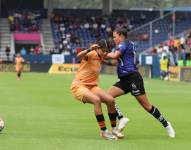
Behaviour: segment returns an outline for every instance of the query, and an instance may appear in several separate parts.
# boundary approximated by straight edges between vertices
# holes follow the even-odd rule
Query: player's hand
[[[98,47],[98,44],[94,44],[90,45],[90,48],[93,48]]]
[[[90,47],[91,50],[94,50],[98,48],[100,46],[97,44],[92,44]]]

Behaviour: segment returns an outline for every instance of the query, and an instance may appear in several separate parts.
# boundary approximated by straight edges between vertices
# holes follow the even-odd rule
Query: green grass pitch
[[[0,73],[0,116],[4,119],[6,124],[5,128],[0,134],[0,150],[181,150],[191,150],[191,83],[181,82],[174,82],[155,80],[145,79],[145,87],[151,103],[158,107],[163,114],[174,126],[177,135],[175,139],[170,139],[167,135],[166,130],[149,114],[143,110],[134,98],[130,94],[116,99],[116,101],[125,115],[129,117],[130,121],[127,127],[124,131],[125,139],[114,141],[108,141],[99,137],[99,129],[96,123],[96,120],[93,114],[93,109],[92,105],[80,103],[73,98],[70,91],[70,85],[74,75],[56,75],[29,73],[24,73],[22,81],[17,81],[14,73]],[[117,79],[115,76],[101,75],[100,82],[100,86],[104,89],[108,89]],[[103,105],[106,121],[108,118],[105,105]],[[106,125],[110,127],[108,120]]]

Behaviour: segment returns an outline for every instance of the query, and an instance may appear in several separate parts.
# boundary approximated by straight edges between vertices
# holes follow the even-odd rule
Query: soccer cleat
[[[101,129],[100,134],[100,136],[107,140],[117,140],[117,137],[112,134],[112,133],[107,130],[103,131]]]
[[[124,138],[124,135],[115,127],[116,128],[112,128],[111,133],[115,136],[120,139]]]
[[[167,125],[169,126],[165,127],[169,136],[169,137],[174,138],[175,138],[175,132],[170,122],[166,122],[169,124]]]
[[[163,79],[167,81],[168,80],[168,76],[167,76]]]
[[[128,122],[129,122],[129,119],[125,117],[121,118],[119,121],[118,130],[119,132],[123,131],[123,130]]]

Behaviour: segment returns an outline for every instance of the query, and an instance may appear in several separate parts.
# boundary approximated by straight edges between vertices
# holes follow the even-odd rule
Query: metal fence
[[[129,39],[135,41],[137,47],[137,51],[140,52],[144,51],[158,44],[162,43],[167,40],[171,38],[175,38],[178,35],[190,29],[191,29],[191,12],[177,12],[173,11],[175,12],[169,12],[165,14],[159,18],[152,21],[129,32]]]

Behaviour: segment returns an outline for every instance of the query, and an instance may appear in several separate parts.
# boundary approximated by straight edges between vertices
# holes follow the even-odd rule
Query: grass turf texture
[[[178,150],[183,149],[187,150],[191,149],[191,126],[190,128],[191,121],[190,117],[191,111],[191,83],[184,83],[145,79],[145,85],[148,96],[151,102],[160,109],[163,114],[173,125],[178,136],[174,139],[170,139],[167,135],[166,131],[154,118],[144,111],[130,94],[116,99],[121,109],[130,119],[130,121],[127,127],[124,131],[126,138],[122,140],[114,141],[108,141],[99,137],[99,130],[93,112],[93,107],[88,104],[84,105],[73,98],[70,91],[70,84],[73,78],[73,75],[55,75],[43,74],[25,73],[21,81],[16,80],[15,74],[11,73],[0,73],[0,115],[4,120],[6,124],[5,129],[0,134],[0,150],[84,150],[127,150]],[[107,89],[117,80],[115,76],[101,75],[100,84],[102,88]],[[103,106],[106,120],[108,119],[105,106]],[[106,126],[110,127],[108,120]]]

